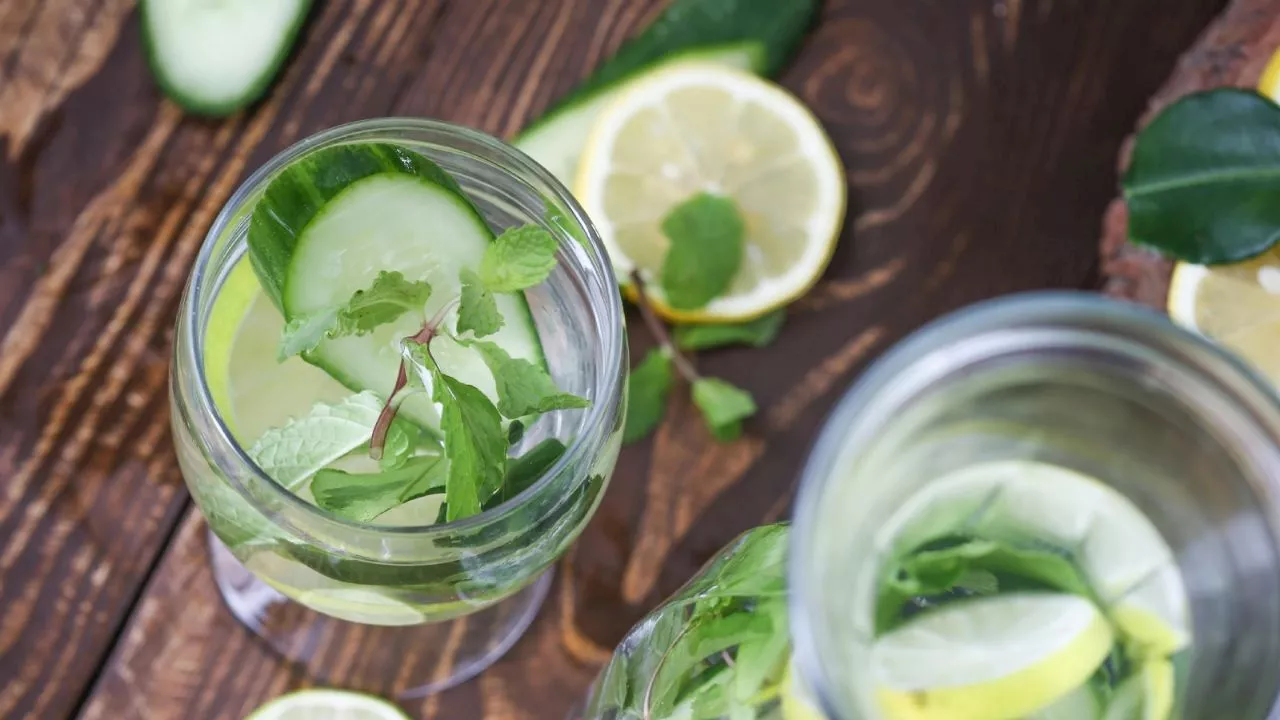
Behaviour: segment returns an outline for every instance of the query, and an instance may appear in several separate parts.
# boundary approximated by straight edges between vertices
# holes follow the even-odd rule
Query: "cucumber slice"
[[[344,304],[355,291],[368,287],[381,270],[396,270],[413,280],[426,279],[434,288],[425,313],[432,315],[460,293],[459,270],[477,267],[493,233],[450,175],[420,155],[388,144],[351,144],[318,151],[293,163],[273,180],[253,211],[249,233],[250,257],[265,291],[279,303],[285,317],[290,319]],[[354,391],[371,390],[385,397],[393,387],[400,359],[399,340],[420,330],[421,317],[411,313],[366,335],[326,340],[303,357]],[[492,339],[514,356],[545,364],[537,334],[525,299],[520,295],[498,295],[497,302],[506,324]],[[432,352],[444,371],[497,399],[491,374],[479,356],[443,336],[432,341]],[[434,406],[425,395],[415,395],[402,404],[402,414],[428,430],[439,429],[439,419]]]
[[[143,40],[149,64],[157,81],[166,94],[186,110],[198,114],[216,116],[228,115],[258,99],[269,86],[295,42],[312,0],[142,0],[140,7]]]
[[[617,53],[519,135],[514,143],[567,184],[572,181],[579,155],[596,115],[631,78],[679,55],[687,60],[691,55],[748,69],[763,76],[777,73],[795,50],[816,15],[821,0],[674,0],[642,33],[624,44]]]
[[[580,156],[597,116],[625,86],[625,81],[620,86],[604,90],[546,115],[516,139],[513,143],[567,185],[572,186]],[[655,69],[680,60],[697,59],[721,64],[749,71],[756,71],[763,55],[759,43],[741,43],[685,53],[654,65]]]

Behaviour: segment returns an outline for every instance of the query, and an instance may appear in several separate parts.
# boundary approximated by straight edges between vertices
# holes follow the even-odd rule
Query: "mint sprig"
[[[558,440],[547,440],[509,463],[509,448],[520,441],[531,418],[550,411],[588,407],[587,399],[560,390],[545,369],[523,358],[513,357],[497,343],[476,339],[497,333],[504,323],[494,294],[523,291],[545,281],[556,265],[557,240],[540,227],[528,226],[505,231],[487,247],[478,268],[460,271],[460,294],[449,300],[413,334],[401,339],[402,357],[390,395],[381,399],[366,391],[334,406],[318,406],[308,417],[267,432],[255,447],[257,462],[290,490],[298,491],[309,478],[316,505],[345,518],[366,522],[399,505],[428,494],[444,493],[439,522],[449,522],[473,515],[519,494],[550,468],[566,450]],[[312,350],[325,339],[364,334],[414,311],[422,313],[432,289],[426,281],[409,281],[399,272],[385,271],[343,305],[290,321],[281,337],[281,357]],[[456,332],[458,345],[472,349],[493,374],[497,404],[477,388],[454,377],[437,363],[430,348],[434,338]],[[428,392],[441,411],[442,449],[422,448],[422,432],[396,417],[400,405],[410,394]],[[353,473],[325,467],[366,444],[371,458],[380,462],[381,472]],[[453,332],[445,325],[450,311],[458,312]]]
[[[637,270],[631,276],[642,318],[659,343],[632,372],[628,388],[628,407],[623,439],[627,443],[634,442],[648,435],[660,422],[669,393],[673,369],[692,386],[694,403],[701,413],[710,433],[719,441],[732,441],[741,435],[743,422],[757,411],[757,406],[751,394],[722,379],[703,376],[691,362],[677,349],[665,327],[649,303],[644,282]]]
[[[344,305],[292,319],[286,324],[280,341],[278,359],[282,361],[294,355],[313,350],[325,339],[367,334],[381,325],[395,321],[406,313],[414,311],[421,313],[433,290],[425,280],[409,281],[399,271],[384,271],[379,273],[369,288],[356,291]]]
[[[664,219],[661,227],[670,244],[660,271],[660,283],[668,303],[676,309],[691,310],[703,307],[727,290],[738,272],[743,258],[745,226],[741,213],[731,199],[706,193],[700,193],[673,208]]]
[[[676,346],[682,350],[703,350],[719,348],[734,345],[744,345],[757,348],[765,347],[775,340],[785,320],[785,310],[779,309],[754,320],[735,324],[715,324],[683,325],[675,327],[672,333]]]

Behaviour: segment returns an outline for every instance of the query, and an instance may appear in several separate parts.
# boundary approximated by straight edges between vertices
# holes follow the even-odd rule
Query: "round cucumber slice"
[[[190,112],[217,116],[229,114],[251,103],[263,94],[287,57],[310,7],[312,0],[224,0],[217,2],[202,0],[143,0],[140,5],[144,44],[153,74],[167,95]]]
[[[251,260],[264,290],[289,319],[345,304],[354,292],[369,287],[380,271],[400,271],[409,280],[427,280],[434,290],[424,310],[429,318],[460,292],[459,273],[463,268],[475,269],[494,234],[451,176],[424,157],[399,146],[381,143],[339,145],[314,152],[290,164],[273,179],[252,213],[248,240]],[[393,387],[400,361],[400,340],[419,331],[423,317],[409,313],[367,335],[326,340],[303,357],[355,392],[371,390],[385,396]],[[492,339],[514,356],[545,364],[529,308],[522,295],[498,295],[497,304],[506,324]],[[443,371],[495,398],[493,377],[478,355],[457,345],[449,337],[437,337],[430,346]],[[401,407],[401,414],[430,431],[440,428],[434,404],[424,395],[410,397]]]

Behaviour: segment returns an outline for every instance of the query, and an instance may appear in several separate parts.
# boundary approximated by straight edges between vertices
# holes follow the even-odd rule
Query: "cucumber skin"
[[[642,33],[624,43],[614,55],[522,131],[517,140],[555,119],[558,114],[615,87],[659,62],[672,59],[674,55],[748,42],[759,44],[760,52],[752,70],[763,76],[775,75],[791,57],[816,17],[821,0],[674,0]]]
[[[423,178],[466,198],[465,194],[455,180],[436,164],[418,154],[389,143],[360,143],[334,146],[315,151],[292,162],[273,178],[253,209],[247,237],[250,261],[264,291],[281,312],[288,317],[283,301],[283,292],[290,263],[299,235],[329,201],[354,182],[376,174],[395,172]],[[483,225],[484,220],[468,200],[468,205]]]
[[[142,40],[145,56],[153,77],[165,95],[189,113],[207,117],[225,117],[251,104],[261,98],[269,88],[292,51],[313,4],[313,0],[302,0],[302,8],[289,28],[276,56],[259,77],[238,97],[226,102],[210,102],[193,97],[170,81],[158,56],[158,52],[152,37],[149,6],[166,0],[140,0],[139,7]]]

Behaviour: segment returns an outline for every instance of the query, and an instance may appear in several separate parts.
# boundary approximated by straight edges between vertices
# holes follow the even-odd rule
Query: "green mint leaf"
[[[1090,596],[1089,586],[1067,554],[1042,547],[981,538],[953,537],[932,541],[927,548],[909,553],[888,568],[876,602],[876,632],[886,631],[901,621],[904,607],[922,602],[936,604],[955,599],[1007,590],[1052,590]]]
[[[1183,261],[1198,264],[1217,264],[1235,262],[1258,255],[1280,241],[1280,204],[1274,201],[1280,193],[1280,106],[1251,90],[1223,88],[1189,95],[1168,106],[1137,136],[1129,167],[1122,180],[1128,215],[1129,240]]]
[[[413,311],[422,312],[431,294],[431,286],[425,281],[410,282],[398,271],[381,271],[369,288],[356,291],[346,305],[338,310],[336,327],[331,337],[367,334],[381,325],[392,322],[407,312]]]
[[[479,269],[479,278],[488,289],[494,292],[516,292],[538,285],[546,279],[556,264],[557,241],[549,232],[537,226],[528,225],[520,227],[508,229],[486,248]]]
[[[768,346],[777,336],[785,319],[785,310],[777,310],[754,320],[738,324],[686,325],[674,327],[673,338],[677,346],[683,350],[701,350],[717,348],[733,345],[745,345],[758,348]]]
[[[669,304],[676,309],[691,310],[703,307],[728,289],[737,273],[742,262],[744,227],[742,216],[732,200],[707,193],[700,193],[675,207],[663,220],[662,230],[670,242],[660,273],[660,284]]]
[[[494,295],[481,281],[474,271],[464,268],[459,275],[462,283],[456,328],[458,333],[471,332],[477,337],[483,337],[497,332],[505,323],[498,309]]]
[[[505,476],[501,489],[487,500],[484,505],[485,510],[492,508],[516,496],[532,485],[556,463],[566,450],[566,446],[557,438],[548,438],[517,458],[508,460]]]
[[[282,361],[296,354],[314,350],[323,339],[367,334],[381,325],[392,322],[410,311],[422,311],[431,293],[431,286],[425,281],[409,282],[401,272],[379,272],[370,288],[356,291],[345,305],[290,320],[285,326],[279,346],[278,360]]]
[[[628,381],[627,395],[628,399],[623,434],[623,443],[632,443],[649,435],[657,426],[664,414],[672,380],[671,360],[661,348],[654,348],[632,369]]]
[[[441,426],[444,436],[444,452],[449,462],[446,481],[446,521],[450,522],[481,512],[481,497],[487,497],[500,487],[504,478],[507,459],[507,439],[498,410],[483,392],[442,372],[425,346],[408,341],[405,345],[413,360],[431,373],[433,399],[442,406]]]
[[[718,440],[725,441],[736,439],[741,433],[741,422],[755,413],[757,408],[751,395],[727,382],[714,378],[703,378],[694,382],[692,392],[694,403],[701,412],[708,427]]]
[[[768,619],[770,628],[766,635],[746,640],[740,644],[735,655],[733,693],[734,701],[741,706],[747,706],[770,679],[778,680],[784,669],[790,650],[785,600],[770,598],[757,604],[753,612]]]
[[[282,426],[267,430],[250,448],[249,455],[263,472],[290,491],[298,491],[307,479],[321,469],[368,442],[383,403],[376,394],[366,391],[332,404],[318,402],[308,415],[294,419]]]
[[[586,399],[560,391],[546,370],[526,360],[512,357],[498,345],[485,341],[476,341],[468,344],[478,351],[493,375],[499,400],[498,409],[505,417],[513,419],[560,409],[575,409],[588,407],[590,403]]]
[[[418,456],[408,460],[399,468],[371,474],[355,474],[333,469],[324,469],[318,472],[312,480],[311,489],[318,507],[345,518],[361,522],[369,522],[386,512],[402,504],[429,494],[444,492],[446,464],[440,456]]]
[[[517,445],[523,438],[525,431],[525,425],[519,420],[513,420],[508,427],[508,444],[511,446]]]
[[[282,332],[278,348],[277,360],[281,362],[295,355],[314,350],[336,325],[337,310],[330,310],[302,317],[297,317],[287,322]]]
[[[382,470],[391,470],[403,466],[408,459],[414,456],[420,438],[421,432],[418,428],[408,421],[396,417],[389,428],[383,448],[383,453],[379,463]]]

